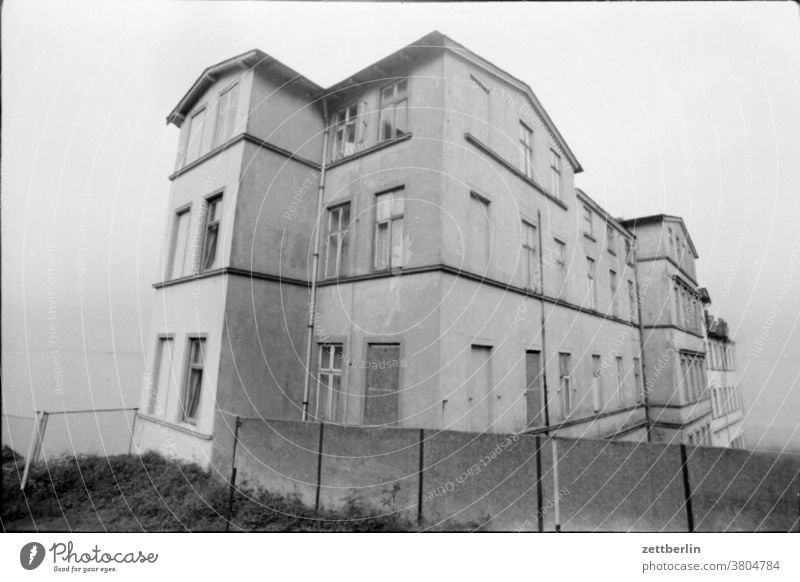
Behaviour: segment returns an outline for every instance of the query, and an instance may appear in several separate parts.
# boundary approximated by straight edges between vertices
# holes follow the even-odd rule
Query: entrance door
[[[371,425],[395,425],[399,418],[399,384],[400,346],[396,344],[369,344],[367,352],[366,393],[364,411],[364,424]]]
[[[470,419],[470,430],[476,432],[488,432],[492,430],[493,414],[493,394],[491,394],[491,376],[490,361],[491,347],[474,345],[471,347],[470,362],[470,389],[469,393]]]

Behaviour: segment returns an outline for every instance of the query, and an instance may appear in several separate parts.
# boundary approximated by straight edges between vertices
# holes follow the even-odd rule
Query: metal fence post
[[[24,490],[27,484],[31,464],[37,460],[40,452],[47,423],[48,416],[48,412],[44,411],[37,411],[35,421],[33,424],[32,432],[22,478],[19,489]]]
[[[231,474],[229,488],[229,493],[227,517],[225,531],[229,533],[233,510],[234,493],[237,469],[236,464],[236,454],[238,439],[239,429],[241,425],[241,419],[237,414],[235,421],[234,439],[233,446],[231,466]]]

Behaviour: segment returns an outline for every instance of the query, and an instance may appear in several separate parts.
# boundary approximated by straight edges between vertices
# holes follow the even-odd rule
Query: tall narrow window
[[[475,192],[471,192],[467,209],[468,215],[468,239],[469,259],[468,263],[475,272],[485,273],[489,264],[492,242],[492,234],[489,210],[490,204],[489,200]]]
[[[675,312],[674,317],[674,321],[675,325],[679,325],[682,319],[681,306],[681,296],[680,291],[677,284],[673,285],[674,305]]]
[[[559,355],[559,390],[561,399],[562,411],[562,418],[567,418],[571,412],[572,408],[571,397],[571,384],[570,379],[571,369],[570,354],[561,352]]]
[[[523,254],[525,263],[526,275],[525,283],[528,288],[535,290],[539,290],[540,272],[538,250],[538,235],[536,226],[524,221],[522,222],[523,236]]]
[[[618,284],[617,277],[617,273],[613,270],[609,270],[610,291],[611,295],[611,311],[613,315],[618,316],[618,311],[617,307],[618,305],[617,296]]]
[[[551,186],[552,192],[557,198],[562,199],[562,161],[560,156],[555,150],[551,150],[551,164],[550,168],[551,180]]]
[[[171,253],[167,273],[168,278],[173,279],[181,277],[190,274],[191,266],[191,257],[189,241],[190,229],[190,208],[186,207],[178,211],[175,215],[173,227],[173,232],[171,244]]]
[[[174,343],[172,337],[159,337],[156,349],[148,401],[147,408],[147,414],[163,417],[166,409],[167,400],[169,393],[170,382],[172,370],[173,347]]]
[[[188,361],[180,403],[179,422],[186,422],[191,424],[195,424],[199,407],[203,378],[205,359],[205,338],[190,338],[188,346]]]
[[[525,175],[532,179],[534,178],[533,153],[533,130],[524,123],[525,122],[520,121],[520,135],[519,139],[520,149],[520,167]]]
[[[615,231],[611,224],[607,224],[606,232],[607,244],[607,249],[610,254],[616,255],[616,242]]]
[[[637,396],[637,400],[640,402],[644,401],[643,386],[641,380],[641,376],[640,359],[635,357],[633,360],[634,384],[635,384],[634,388]]]
[[[587,299],[589,307],[592,309],[596,309],[597,305],[597,293],[595,281],[595,261],[591,258],[587,257],[587,269],[588,295]]]
[[[342,344],[321,344],[319,348],[319,359],[315,408],[315,418],[320,421],[342,421],[344,399],[342,395],[342,376],[343,348]]]
[[[349,242],[349,236],[348,231],[350,219],[350,202],[335,207],[328,210],[328,232],[325,271],[325,278],[344,275],[348,274]]]
[[[623,359],[620,355],[616,357],[617,385],[617,390],[618,398],[620,406],[623,406],[625,402],[624,385],[624,378]]]
[[[592,391],[594,410],[596,412],[600,411],[602,407],[604,398],[603,393],[603,384],[601,358],[601,355],[592,355]]]
[[[204,142],[206,110],[202,109],[190,117],[190,123],[187,140],[185,162],[188,163],[193,161],[205,152]]]
[[[236,115],[238,96],[238,82],[220,95],[217,107],[217,115],[215,129],[214,147],[221,145],[229,140],[233,135],[235,127]]]
[[[626,263],[630,266],[634,266],[634,261],[633,246],[630,240],[625,237],[625,249]]]
[[[358,105],[357,103],[348,106],[339,111],[335,117],[333,129],[333,138],[334,142],[333,153],[336,159],[356,152],[357,115]]]
[[[542,382],[541,352],[537,351],[527,351],[526,356],[526,394],[527,426],[531,428],[545,425],[544,402]]]
[[[593,217],[591,209],[587,206],[583,206],[583,217],[584,227],[583,232],[585,236],[593,237]]]
[[[493,393],[493,389],[491,369],[491,346],[472,345],[470,350],[469,375],[468,389],[470,429],[475,432],[486,432],[491,431],[494,423],[494,402],[497,398]]]
[[[634,282],[630,280],[627,281],[629,301],[630,316],[632,321],[637,321],[638,317],[638,310],[637,301]]]
[[[566,246],[565,242],[554,238],[556,247],[556,264],[559,277],[559,294],[563,297],[566,293],[567,275]]]
[[[402,267],[404,258],[403,245],[404,190],[401,188],[396,190],[376,195],[375,257],[375,270],[393,269]]]
[[[202,261],[202,270],[208,270],[213,268],[216,260],[219,234],[219,228],[222,210],[222,196],[218,195],[206,201],[205,221],[204,230]]]
[[[380,99],[380,119],[379,123],[380,131],[380,140],[386,140],[401,137],[407,133],[407,108],[408,104],[407,91],[407,80],[403,80],[382,89]]]

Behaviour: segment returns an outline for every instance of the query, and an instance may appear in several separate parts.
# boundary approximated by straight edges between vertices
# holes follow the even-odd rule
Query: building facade
[[[181,129],[180,148],[170,194],[162,280],[157,283],[148,376],[135,437],[140,449],[171,447],[176,454],[207,464],[221,435],[230,434],[235,416],[486,432],[532,432],[579,438],[607,438],[707,444],[712,411],[705,375],[705,347],[694,261],[698,257],[682,219],[664,215],[628,220],[615,219],[573,184],[581,165],[529,87],[523,82],[436,31],[328,89],[321,88],[261,51],[252,51],[206,69],[167,119]]]
[[[709,390],[712,404],[712,412],[711,433],[713,446],[740,448],[745,448],[745,441],[743,425],[744,415],[742,397],[736,363],[736,344],[730,337],[727,323],[724,319],[711,316],[706,312],[704,319],[706,326],[706,360]]]

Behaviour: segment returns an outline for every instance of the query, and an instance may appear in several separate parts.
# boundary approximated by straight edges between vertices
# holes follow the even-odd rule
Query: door
[[[474,432],[483,432],[490,431],[493,423],[493,396],[491,388],[491,378],[490,361],[491,347],[481,346],[472,345],[470,357],[469,403],[470,411],[469,415],[470,421],[470,430]]]
[[[538,351],[528,351],[526,354],[526,388],[527,410],[527,427],[531,428],[545,426],[544,398],[543,393],[543,383],[541,365],[541,353]]]
[[[399,391],[400,346],[396,344],[368,344],[367,356],[366,387],[364,410],[364,424],[371,425],[395,425],[399,419]]]

